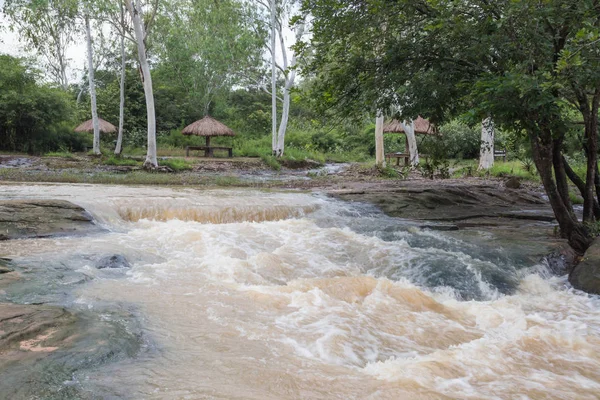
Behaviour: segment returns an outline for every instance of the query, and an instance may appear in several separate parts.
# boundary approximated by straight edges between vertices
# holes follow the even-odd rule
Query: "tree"
[[[3,11],[11,20],[11,29],[19,31],[21,37],[30,45],[34,47],[43,58],[43,65],[51,79],[60,85],[64,90],[68,90],[69,80],[67,74],[68,60],[66,54],[67,47],[74,43],[77,29],[76,22],[78,4],[77,0],[5,0]]]
[[[180,95],[188,97],[202,117],[208,113],[215,98],[228,92],[232,87],[243,83],[243,75],[249,68],[255,68],[260,60],[264,38],[262,32],[254,30],[252,24],[255,12],[245,3],[235,0],[220,1],[216,6],[213,0],[176,0],[169,3],[165,13],[156,20],[156,39],[153,44],[160,61],[159,67],[162,79],[179,90]]]
[[[271,57],[270,61],[271,77],[271,89],[269,93],[272,95],[272,146],[273,154],[279,157],[283,155],[285,144],[285,136],[289,120],[291,92],[295,84],[298,59],[295,50],[290,56],[288,47],[292,47],[286,40],[285,29],[292,29],[294,34],[294,43],[299,43],[305,33],[306,21],[302,20],[296,20],[291,23],[292,15],[299,3],[294,0],[256,0],[270,16],[271,44],[267,47]],[[277,78],[280,72],[283,79],[282,92],[281,98],[277,92]],[[277,128],[277,99],[282,103],[282,111],[278,129]],[[279,50],[283,62],[277,63],[277,40],[279,44]]]
[[[321,78],[314,94],[320,96],[324,107],[336,107],[347,112],[370,106],[401,105],[403,115],[410,118],[420,114],[438,123],[466,113],[476,122],[493,114],[496,125],[528,136],[534,161],[563,235],[577,251],[584,252],[591,240],[586,224],[594,223],[599,216],[594,212],[597,166],[598,107],[600,103],[600,31],[600,3],[595,0],[503,0],[491,2],[486,0],[405,0],[392,2],[381,0],[304,0],[303,11],[313,17],[311,46],[303,45],[301,51],[313,51],[314,57],[305,72]],[[584,201],[583,221],[577,220],[568,195],[567,167],[562,156],[562,147],[569,125],[564,110],[577,110],[585,123],[584,143],[587,160],[586,178],[582,186]],[[381,41],[381,35],[385,35],[383,49],[376,58],[369,50],[374,40]],[[385,32],[380,29],[381,18],[390,15]]]
[[[86,35],[87,48],[88,68],[89,91],[90,95],[93,126],[93,152],[98,155],[101,154],[100,147],[100,137],[99,124],[96,101],[96,93],[94,77],[94,69],[93,56],[92,41],[90,23],[90,18],[88,12],[86,11],[84,16]]]
[[[494,124],[491,118],[488,117],[482,121],[481,126],[480,160],[479,163],[478,170],[488,170],[493,167],[494,161],[494,132],[495,134]]]
[[[11,151],[24,151],[30,153],[40,153],[57,150],[64,148],[75,150],[83,150],[85,137],[72,131],[72,110],[67,94],[61,89],[39,83],[42,79],[41,73],[24,60],[6,55],[0,55],[0,123],[0,149]]]
[[[154,102],[154,98],[151,73],[146,53],[146,35],[149,28],[142,23],[141,9],[135,0],[125,0],[125,4],[131,18],[134,29],[140,65],[141,75],[145,95],[147,112],[147,153],[144,168],[154,168],[158,167],[156,141],[156,120]],[[149,23],[153,21],[158,5],[158,0],[154,6],[153,13]]]

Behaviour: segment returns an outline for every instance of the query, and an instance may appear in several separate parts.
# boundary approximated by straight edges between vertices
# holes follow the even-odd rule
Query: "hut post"
[[[210,148],[210,136],[206,136],[206,142],[205,157],[210,157],[212,156],[212,152]]]

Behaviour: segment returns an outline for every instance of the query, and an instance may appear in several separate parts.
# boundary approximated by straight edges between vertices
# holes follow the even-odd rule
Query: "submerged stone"
[[[96,269],[103,269],[110,268],[108,269],[125,268],[131,268],[131,264],[129,262],[125,257],[121,255],[115,254],[116,255],[107,256],[100,259],[96,264]]]

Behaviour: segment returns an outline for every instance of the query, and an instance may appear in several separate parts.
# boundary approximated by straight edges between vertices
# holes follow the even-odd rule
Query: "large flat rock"
[[[101,231],[102,229],[93,223],[93,218],[86,210],[72,203],[62,200],[9,200],[0,202],[0,240],[6,240],[23,238],[46,237],[83,234]]]

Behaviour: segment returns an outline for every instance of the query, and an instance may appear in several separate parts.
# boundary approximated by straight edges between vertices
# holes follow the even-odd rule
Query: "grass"
[[[106,165],[119,166],[140,166],[141,164],[140,162],[129,158],[125,158],[119,157],[113,155],[108,158],[102,162]]]
[[[584,201],[582,197],[578,194],[572,191],[569,192],[569,197],[572,204],[575,205],[580,205],[584,203]]]
[[[53,152],[49,152],[43,155],[49,157],[65,158],[70,159],[74,159],[75,157],[76,156],[72,153],[67,151],[57,151]]]
[[[514,176],[523,180],[534,181],[539,181],[540,179],[535,168],[528,170],[522,161],[516,160],[504,162],[502,161],[495,161],[493,167],[487,171],[477,171],[478,164],[477,160],[456,160],[451,162],[451,166],[455,169],[452,175],[455,178],[459,178],[472,176],[479,177],[484,177],[488,176],[502,178]]]
[[[193,164],[183,159],[179,158],[166,158],[164,159],[160,159],[159,161],[159,165],[166,166],[170,168],[175,171],[181,171],[190,170],[193,168]]]
[[[133,171],[126,174],[122,174],[109,172],[102,172],[91,174],[84,172],[65,171],[58,173],[50,171],[27,171],[16,169],[0,169],[0,181],[27,182],[74,183],[112,184],[139,185],[188,186],[194,185],[201,186],[228,186],[251,187],[270,187],[271,183],[251,182],[243,181],[236,177],[226,176],[219,176],[215,177],[193,174],[153,173],[142,171]]]
[[[271,168],[273,170],[277,171],[281,170],[281,165],[275,156],[269,154],[267,155],[262,155],[261,158],[265,164]]]

